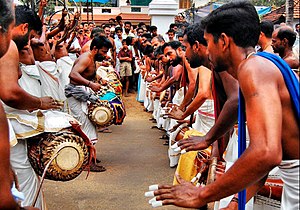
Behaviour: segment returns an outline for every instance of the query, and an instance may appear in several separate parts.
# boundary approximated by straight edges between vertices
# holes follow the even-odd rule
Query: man
[[[154,192],[157,200],[163,200],[161,204],[173,204],[184,207],[198,208],[211,201],[215,201],[238,192],[249,186],[247,200],[264,184],[267,175],[275,166],[279,166],[284,184],[281,209],[299,209],[299,111],[299,79],[283,61],[275,55],[267,53],[262,53],[252,56],[259,37],[259,18],[253,5],[248,2],[232,2],[217,9],[207,16],[203,22],[205,29],[205,38],[208,44],[208,56],[217,71],[227,71],[239,80],[240,88],[245,100],[247,122],[250,138],[249,146],[229,170],[214,182],[204,187],[197,188],[179,178],[180,186],[174,186],[160,185],[158,190]],[[269,60],[271,59],[281,65],[280,69]],[[289,79],[285,78],[289,74]]]
[[[157,29],[157,27],[155,26],[150,26],[150,32],[152,36],[153,37],[154,37],[158,36]]]
[[[258,44],[261,48],[260,52],[261,51],[263,51],[273,53],[272,42],[272,34],[274,30],[274,24],[270,21],[262,21],[260,24],[260,28],[261,30],[258,42]]]
[[[9,150],[10,150],[8,126],[6,116],[1,103],[0,106],[0,156],[1,160],[0,167],[0,209],[18,209],[18,206],[12,195],[11,190],[12,181],[10,178],[10,173]],[[6,53],[10,45],[12,28],[14,27],[14,18],[12,6],[12,1],[8,0],[1,0],[0,3],[0,61],[2,56]]]
[[[112,47],[109,52],[108,55],[109,56],[110,56],[113,61],[113,65],[115,68],[116,60],[116,47],[114,39],[110,37],[111,30],[110,32],[110,30],[111,28],[109,24],[105,24],[103,28],[105,34],[107,38],[111,41],[112,45]]]
[[[15,41],[11,41],[7,52],[0,60],[0,99],[7,105],[16,109],[28,110],[47,109],[60,108],[56,101],[50,97],[44,97],[40,98],[32,96],[26,92],[19,86],[18,81],[20,75],[19,68],[19,54],[18,49],[23,49],[24,46],[28,44],[30,34],[41,30],[42,25],[37,15],[30,9],[24,6],[17,6],[15,10],[16,24],[12,32],[12,39]],[[38,178],[30,164],[27,156],[27,152],[25,144],[25,141],[18,141],[16,145],[11,148],[11,164],[14,170],[17,172],[21,191],[25,194],[25,199],[22,203],[22,205],[28,206],[32,204],[36,191],[36,187],[39,183]],[[42,196],[39,196],[36,207],[42,208]]]
[[[122,39],[125,39],[129,36],[135,37],[135,36],[131,31],[132,23],[128,21],[127,20],[124,24],[124,31],[122,35]]]
[[[175,31],[173,29],[169,29],[167,32],[167,42],[175,41],[176,40],[175,37]]]
[[[297,58],[294,54],[292,49],[296,39],[296,34],[293,30],[293,29],[288,26],[281,26],[274,31],[272,37],[272,46],[274,50],[275,53],[278,53],[281,58],[287,62],[289,66],[293,69],[298,69],[299,67],[299,58]]]
[[[80,56],[75,62],[69,76],[70,78],[70,84],[65,87],[65,92],[72,115],[80,122],[82,123],[82,129],[92,142],[96,144],[98,137],[96,128],[88,118],[87,114],[87,101],[90,101],[94,103],[98,100],[98,97],[91,93],[90,90],[91,89],[95,92],[100,91],[101,85],[92,81],[95,77],[96,72],[95,63],[97,61],[103,61],[106,56],[108,51],[112,46],[111,42],[104,36],[96,36],[93,40],[90,47],[90,51],[82,54]],[[102,166],[98,166],[93,162],[90,167],[90,170],[96,172],[101,172],[107,170]]]

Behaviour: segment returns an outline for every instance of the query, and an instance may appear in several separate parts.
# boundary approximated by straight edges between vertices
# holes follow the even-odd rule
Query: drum
[[[176,142],[184,138],[184,136],[185,132],[189,130],[189,127],[185,126],[184,128],[183,126],[177,134],[175,138],[175,142]]]
[[[58,181],[68,181],[73,179],[77,177],[85,168],[88,164],[89,160],[89,150],[83,138],[77,135],[70,129],[54,133],[43,133],[37,136],[29,138],[27,141],[28,154],[29,160],[33,168],[38,175],[41,176],[50,160],[54,159],[50,164],[46,172],[45,178],[48,179]]]
[[[95,124],[100,127],[106,127],[112,124],[118,125],[122,124],[126,114],[124,105],[122,101],[114,92],[108,91],[106,93],[101,95],[99,93],[98,96],[100,100],[96,103],[94,104],[90,104],[88,110],[88,116],[91,121]]]

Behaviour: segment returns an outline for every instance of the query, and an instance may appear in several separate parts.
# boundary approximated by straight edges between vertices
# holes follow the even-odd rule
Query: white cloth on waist
[[[40,78],[40,74],[38,69],[36,65],[30,65],[20,64],[20,67],[22,74],[21,78],[18,81],[19,85],[27,92],[32,95],[37,97],[41,97],[42,95],[41,85]]]
[[[64,92],[64,87],[61,85],[59,80],[60,74],[57,69],[57,66],[55,62],[51,61],[46,61],[42,62],[36,62],[40,75],[41,80],[42,92],[42,96],[50,96],[57,100],[62,102],[66,100],[66,98]]]
[[[300,160],[298,159],[296,160],[283,160],[279,166],[280,170],[281,178],[283,182],[283,188],[281,204],[281,210],[297,210],[300,208],[299,199],[299,178],[300,170],[299,172],[300,166]]]
[[[204,134],[206,134],[211,128],[214,124],[215,123],[214,110],[214,101],[211,99],[207,99],[199,108],[195,113],[195,122],[192,127],[196,130]]]
[[[70,82],[69,75],[72,69],[74,62],[69,56],[66,56],[62,57],[56,61],[57,67],[58,73],[59,71],[59,76],[60,86],[64,88]]]

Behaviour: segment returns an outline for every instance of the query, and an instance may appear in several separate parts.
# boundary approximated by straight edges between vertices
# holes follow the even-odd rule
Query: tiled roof
[[[262,17],[264,18],[262,19],[267,20],[274,21],[278,20],[281,16],[285,16],[286,14],[285,7],[286,9],[285,4]],[[300,17],[299,11],[300,11],[299,9],[300,5],[300,0],[294,0],[294,19],[299,19]]]

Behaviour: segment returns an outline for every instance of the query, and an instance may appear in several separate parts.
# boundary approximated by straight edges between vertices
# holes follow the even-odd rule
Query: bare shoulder
[[[7,52],[0,60],[0,68],[4,70],[4,69],[8,69],[8,70],[10,69],[6,67],[9,66],[15,63],[17,63],[18,65],[19,59],[19,55],[18,50],[16,44],[12,41],[11,41]]]
[[[84,52],[86,53],[81,54],[76,60],[74,64],[74,66],[80,65],[81,66],[86,67],[90,65],[92,61],[89,57],[89,52]]]

